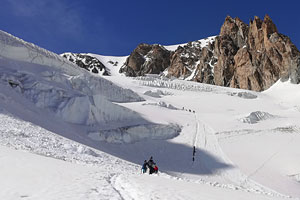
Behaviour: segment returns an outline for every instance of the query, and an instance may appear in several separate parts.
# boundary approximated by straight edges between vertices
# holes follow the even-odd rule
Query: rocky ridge
[[[125,73],[126,76],[142,76],[146,74],[163,74],[168,77],[176,77],[182,79],[217,85],[258,91],[262,91],[268,88],[280,79],[290,79],[292,83],[300,83],[300,53],[296,47],[287,36],[280,34],[269,16],[267,14],[263,20],[257,17],[250,21],[249,25],[245,23],[238,18],[233,18],[227,16],[218,36],[192,42],[178,46],[175,51],[170,51],[166,48],[160,45],[141,44],[131,53],[126,62],[120,70],[121,73]]]
[[[296,47],[287,36],[279,33],[275,25],[267,14],[263,20],[257,17],[255,17],[248,26],[238,18],[234,19],[228,16],[225,21],[221,29],[220,35],[216,39],[214,48],[216,57],[219,59],[215,66],[215,74],[214,79],[216,85],[227,86],[258,91],[262,91],[268,88],[281,78],[286,79],[290,78],[293,83],[299,83],[300,54]]]

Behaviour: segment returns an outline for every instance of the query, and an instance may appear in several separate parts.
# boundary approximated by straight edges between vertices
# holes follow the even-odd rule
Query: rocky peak
[[[221,28],[220,35],[220,37],[225,36],[230,37],[234,44],[239,47],[239,48],[244,46],[246,44],[245,41],[247,39],[248,33],[248,29],[249,31],[248,25],[243,22],[238,18],[236,18],[234,19],[229,16],[227,16],[224,23]]]
[[[153,46],[157,46],[159,45],[152,45],[144,43],[140,43],[142,44],[139,44],[135,50],[133,51],[136,52],[142,55],[146,55],[152,48],[152,46],[155,47]]]
[[[178,46],[175,51],[168,51],[165,47],[156,44],[152,45],[146,44],[142,44],[138,45],[136,49],[131,53],[126,62],[120,70],[120,72],[128,76],[140,76],[151,73],[159,74],[163,72],[166,76],[171,77],[171,76],[184,79],[191,80],[197,80],[196,74],[197,68],[203,57],[207,58],[208,53],[212,55],[213,48],[214,36],[206,39],[190,42],[184,45]],[[201,53],[204,48],[208,48],[205,53]],[[210,63],[209,61],[205,60],[204,64]]]
[[[215,83],[219,85],[259,91],[267,89],[279,79],[282,78],[294,77],[292,82],[298,82],[297,76],[300,64],[299,61],[299,52],[287,36],[278,33],[276,26],[267,14],[263,20],[259,19],[259,17],[255,17],[253,21],[252,19],[249,26],[242,23],[237,24],[235,20],[231,20],[227,17],[221,29],[219,38],[217,38],[215,49],[226,49],[222,51],[215,51],[219,61],[215,67]],[[243,32],[244,37],[240,36]],[[231,31],[223,31],[227,29]],[[239,27],[237,28],[230,28],[232,27]]]
[[[125,63],[120,70],[120,73],[125,73],[126,76],[142,76],[146,74],[158,74],[165,70],[168,66],[169,68],[170,62],[171,52],[167,50],[162,46],[157,44],[151,45],[142,43],[137,46],[137,47],[130,55],[127,59]]]
[[[128,76],[140,76],[149,73],[154,73],[158,74],[164,71],[165,75],[184,79],[223,86],[260,91],[267,89],[279,79],[286,79],[290,78],[293,83],[300,83],[300,53],[296,47],[287,36],[279,33],[270,16],[266,15],[263,20],[256,16],[250,21],[249,25],[245,23],[240,19],[227,16],[221,28],[219,36],[192,42],[180,46],[174,51],[169,51],[160,45],[141,44],[133,51],[120,71],[125,73]]]
[[[269,38],[271,34],[276,33],[278,32],[276,27],[275,24],[274,24],[269,16],[270,15],[265,15],[262,25],[263,33],[264,31],[264,36],[267,38]]]

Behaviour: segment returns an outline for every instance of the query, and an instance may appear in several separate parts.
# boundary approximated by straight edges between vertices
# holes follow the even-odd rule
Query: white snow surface
[[[211,36],[204,39],[198,40],[197,41],[198,43],[199,41],[201,45],[199,46],[202,48],[206,46],[210,43],[214,41],[216,36]],[[188,43],[181,43],[183,44],[171,45],[167,45],[163,46],[168,50],[170,51],[174,51],[180,46],[184,46]]]
[[[299,181],[300,171],[300,119],[299,85],[278,81],[273,87],[261,93],[164,78],[156,76],[130,78],[119,75],[118,70],[126,58],[98,56],[99,60],[116,71],[109,77],[104,78],[90,74],[55,54],[14,37],[4,32],[0,32],[0,195],[0,199],[10,200],[23,199],[37,200],[82,199],[118,199],[122,200],[149,199],[178,199],[217,200],[221,199],[252,200],[300,199]],[[141,163],[152,155],[159,168],[159,173],[154,175],[141,174]],[[245,119],[251,112],[261,117],[257,123],[245,123],[240,119]],[[193,145],[196,149],[193,163],[192,158]]]

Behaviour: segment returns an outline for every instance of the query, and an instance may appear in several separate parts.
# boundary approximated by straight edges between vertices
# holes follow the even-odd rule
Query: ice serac
[[[84,70],[60,56],[39,47],[33,44],[26,42],[0,30],[0,86],[11,93],[18,96],[14,101],[27,102],[40,109],[45,110],[50,113],[68,123],[79,124],[85,126],[93,127],[96,129],[110,124],[111,128],[118,128],[122,123],[134,125],[144,120],[140,115],[115,103],[140,101],[144,100],[131,90],[122,88],[103,78],[91,75],[88,71]],[[31,107],[26,108],[26,104],[23,109],[30,109]]]
[[[279,33],[275,25],[267,14],[263,20],[257,17],[250,21],[250,25],[247,25],[238,18],[234,19],[228,16],[225,21],[221,29],[220,34],[216,39],[215,46],[215,56],[219,59],[215,67],[215,75],[214,79],[216,85],[253,90],[258,91],[262,91],[267,89],[280,79],[291,79],[293,83],[299,83],[300,54],[296,47],[287,36]]]

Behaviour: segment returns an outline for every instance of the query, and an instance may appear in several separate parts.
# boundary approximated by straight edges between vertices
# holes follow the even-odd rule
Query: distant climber
[[[156,165],[157,164],[153,161],[153,157],[151,156],[147,163],[148,165],[149,170],[149,174],[151,174],[155,172],[155,169],[154,169]]]
[[[192,160],[194,163],[195,157],[196,149],[194,145],[193,148],[193,155]]]
[[[154,173],[158,174],[156,173],[158,173],[158,168],[156,164],[154,168]]]
[[[147,160],[145,160],[142,166],[142,173],[146,173],[148,167],[148,163]]]

